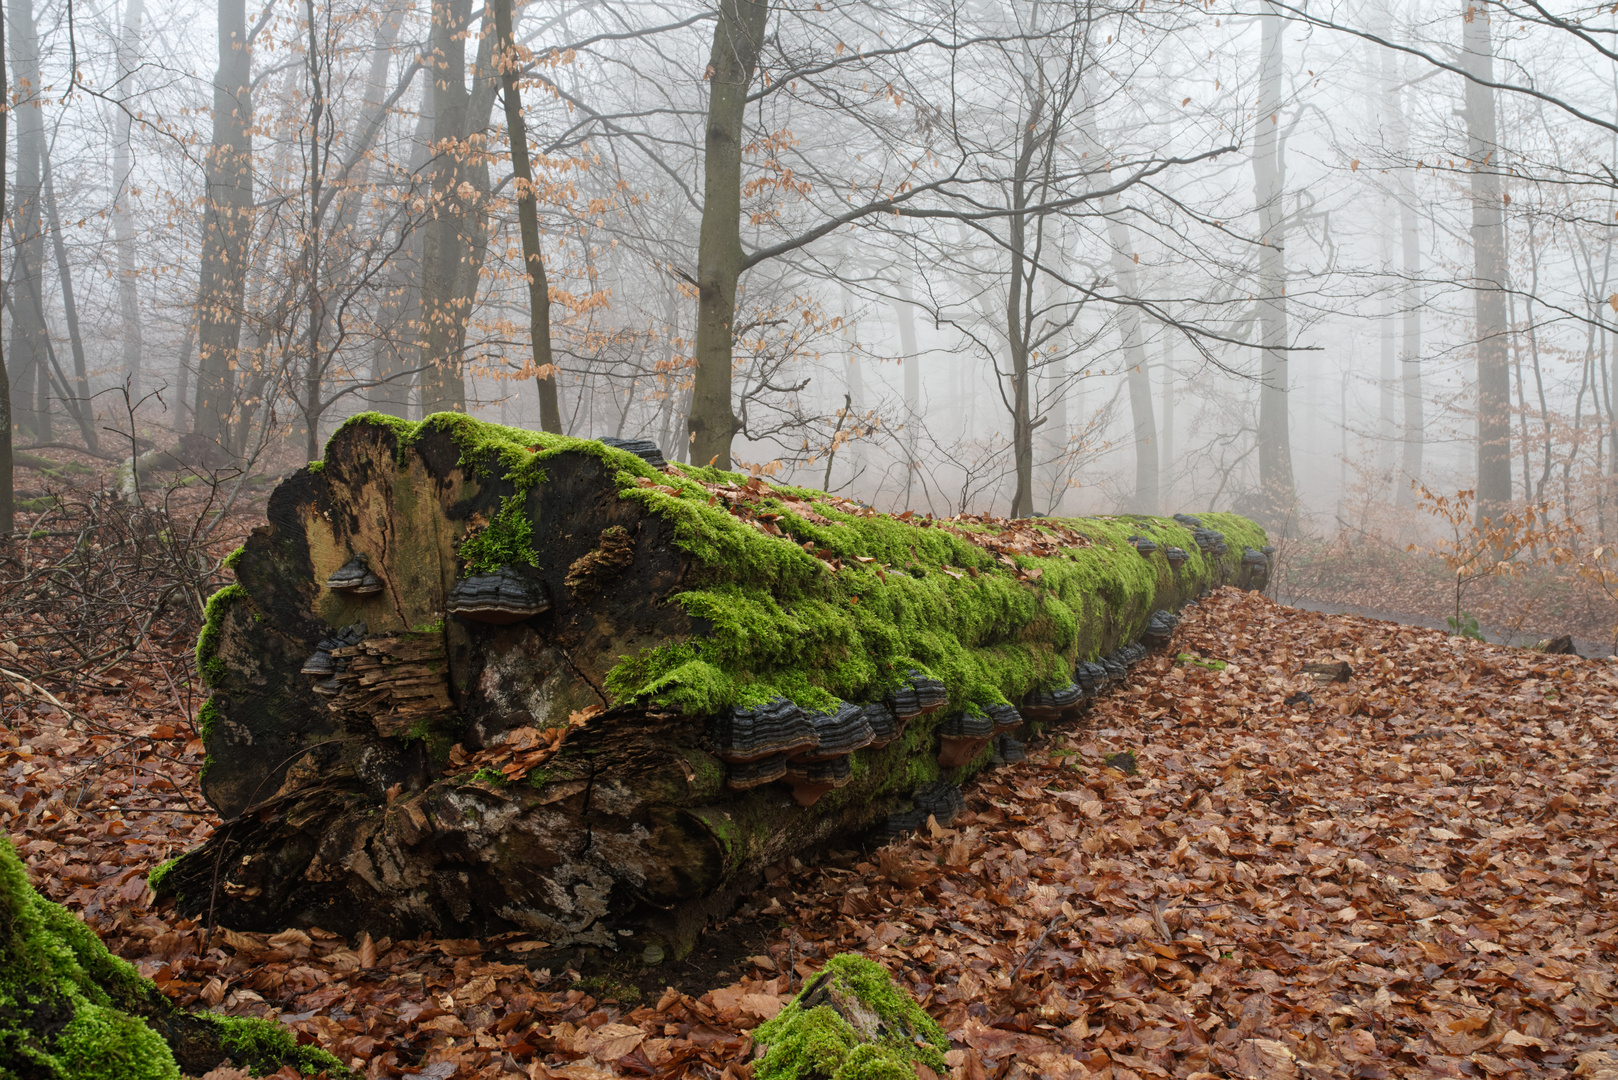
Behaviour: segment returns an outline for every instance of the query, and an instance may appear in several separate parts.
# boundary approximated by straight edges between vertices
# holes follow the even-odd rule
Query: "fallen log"
[[[262,525],[231,560],[238,582],[212,598],[197,658],[212,693],[200,716],[208,760],[201,786],[227,823],[163,879],[185,909],[243,929],[317,925],[340,933],[484,935],[520,929],[554,943],[687,945],[711,912],[788,857],[896,820],[913,826],[950,802],[951,785],[1020,748],[1011,735],[1080,714],[1092,696],[1173,631],[1173,610],[1219,584],[1262,587],[1269,571],[1261,529],[1234,515],[1014,520],[888,516],[844,498],[707,468],[668,466],[650,449],[501,428],[449,413],[414,424],[368,414],[344,424],[318,461],[279,485]]]

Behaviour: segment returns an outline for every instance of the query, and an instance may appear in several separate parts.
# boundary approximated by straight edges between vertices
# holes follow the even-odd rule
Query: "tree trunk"
[[[1506,276],[1503,209],[1500,182],[1493,88],[1473,80],[1493,81],[1492,45],[1487,7],[1468,0],[1463,9],[1463,65],[1469,76],[1465,84],[1465,105],[1472,198],[1473,282],[1477,360],[1476,511],[1479,527],[1485,519],[1498,519],[1512,498],[1509,363],[1504,291]]]
[[[1126,302],[1118,311],[1133,425],[1132,430],[1136,462],[1135,490],[1131,508],[1138,513],[1156,513],[1160,508],[1157,434],[1155,413],[1140,309]],[[1114,198],[1108,225],[1112,267],[1118,290],[1131,301],[1140,296],[1139,284],[1127,228],[1117,216],[1120,206]]]
[[[1262,51],[1253,163],[1260,234],[1258,305],[1261,337],[1260,400],[1258,443],[1260,504],[1268,525],[1284,523],[1294,502],[1288,397],[1288,341],[1285,190],[1284,146],[1279,137],[1285,23],[1271,4],[1265,4],[1261,17]]]
[[[744,118],[748,89],[761,51],[770,8],[769,0],[720,0],[708,70],[710,93],[704,160],[704,202],[700,229],[697,273],[698,313],[694,347],[694,386],[688,422],[692,463],[729,468],[732,461],[732,439],[739,427],[732,401],[733,326],[738,282],[744,261],[740,238],[741,163]]]
[[[114,137],[112,170],[114,235],[117,250],[118,288],[121,321],[123,369],[130,385],[131,400],[139,401],[141,394],[143,350],[134,218],[131,210],[129,189],[131,173],[131,116],[123,108],[113,108]],[[129,81],[133,78],[145,5],[143,0],[127,0],[116,59],[119,90],[126,95],[130,94]]]
[[[2,347],[0,345],[0,535],[8,534],[13,530],[15,509],[13,419],[11,382]],[[2,179],[7,175],[6,164],[10,108],[0,110],[0,222],[6,219],[6,186]],[[8,103],[12,99],[6,67],[5,14],[0,11],[0,92]]]
[[[422,277],[426,226],[416,224],[404,249],[390,261],[387,270],[389,286],[379,304],[378,323],[392,331],[382,334],[372,358],[372,386],[367,396],[371,410],[403,419],[409,416],[412,386],[418,381],[411,368],[418,366],[420,351],[414,343],[422,336],[421,314]],[[425,182],[422,176],[431,157],[431,133],[433,129],[433,97],[436,80],[430,73],[424,81],[421,111],[416,124],[409,169],[410,186],[401,196],[412,199],[424,183],[430,187],[430,177]]]
[[[36,99],[41,85],[37,35],[31,0],[8,0],[13,70],[22,89],[22,100],[9,107],[17,115],[17,159],[14,186],[16,213],[13,225],[14,247],[11,281],[13,318],[10,357],[15,406],[13,414],[15,425],[39,442],[50,439],[48,341],[42,302],[45,223],[42,202],[42,160],[45,144],[43,117]]]
[[[1398,376],[1403,407],[1400,470],[1395,486],[1396,505],[1413,506],[1416,497],[1411,484],[1422,477],[1424,438],[1424,409],[1420,362],[1421,342],[1420,237],[1416,193],[1408,165],[1409,131],[1402,104],[1397,54],[1391,49],[1380,49],[1384,112],[1388,119],[1391,146],[1397,166],[1396,183],[1402,263],[1402,282],[1399,299],[1403,312]],[[1392,41],[1393,21],[1387,0],[1378,7],[1379,28],[1386,39]]]
[[[244,0],[218,0],[219,63],[213,87],[213,132],[205,169],[205,198],[198,307],[198,364],[192,420],[196,454],[217,460],[231,456],[231,423],[248,264],[253,236],[253,166],[251,64]]]
[[[904,509],[911,509],[915,474],[918,468],[917,441],[921,422],[920,399],[920,365],[915,320],[915,307],[912,296],[909,272],[902,269],[903,277],[898,288],[899,297],[892,302],[898,325],[900,341],[905,413],[903,442],[906,458],[906,471]]]
[[[471,20],[471,0],[431,0],[431,72],[433,80],[433,174],[431,215],[425,227],[421,279],[421,392],[423,413],[466,410],[465,382],[461,366],[470,303],[463,303],[461,280],[465,262],[466,237],[475,209],[463,195],[461,185],[467,171],[467,107],[465,36]]]
[[[495,67],[501,74],[512,163],[517,190],[519,225],[529,293],[531,349],[539,396],[541,428],[548,432],[562,434],[555,367],[552,358],[547,274],[541,250],[537,206],[537,190],[534,183],[518,79],[520,63],[515,47],[510,0],[490,0],[498,40]]]
[[[1085,704],[1073,679],[1096,688],[1108,673],[1081,660],[1126,660],[1154,614],[1226,581],[1259,586],[1268,575],[1261,531],[1234,515],[1209,515],[1229,550],[1199,549],[1189,530],[1165,519],[1047,521],[1050,531],[892,519],[817,491],[771,488],[738,475],[706,485],[617,449],[440,414],[420,424],[353,419],[332,438],[324,461],[283,482],[236,562],[237,583],[212,599],[197,658],[213,694],[200,717],[209,757],[202,790],[227,823],[165,879],[189,913],[210,907],[231,927],[317,925],[336,932],[482,934],[522,928],[554,942],[614,943],[621,928],[686,943],[713,907],[785,858],[870,827],[934,779],[957,782],[988,763],[990,738],[1020,722],[1076,716]],[[740,704],[774,703],[777,726],[747,729]],[[497,623],[467,597],[505,597]],[[1134,533],[1156,539],[1145,555],[1125,541]],[[816,727],[787,698],[822,712]],[[1171,565],[1171,545],[1192,553]]]
[[[93,405],[88,379],[86,358],[73,288],[72,275],[56,203],[49,148],[42,154],[43,178],[42,195],[62,296],[64,317],[68,330],[73,362],[73,379],[72,394],[64,396],[64,404],[78,425],[87,447],[93,454],[98,451],[98,443]],[[61,372],[58,377],[65,383],[67,373]],[[139,401],[132,393],[131,402]]]

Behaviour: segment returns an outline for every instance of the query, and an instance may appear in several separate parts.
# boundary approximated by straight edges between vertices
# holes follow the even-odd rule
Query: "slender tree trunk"
[[[422,337],[421,314],[422,276],[426,225],[416,224],[404,249],[391,261],[387,272],[390,283],[379,309],[379,323],[392,331],[384,333],[372,358],[372,388],[367,396],[370,409],[401,418],[409,418],[412,388],[417,378],[409,372],[419,359],[419,348],[412,344]],[[424,82],[421,111],[416,124],[409,169],[410,187],[403,195],[411,198],[424,186],[430,186],[430,178],[422,178],[430,160],[436,78],[430,75]]]
[[[466,395],[461,359],[471,304],[463,302],[462,276],[468,228],[476,209],[463,197],[461,184],[466,177],[468,91],[466,85],[465,35],[471,20],[471,0],[431,0],[431,54],[434,83],[432,214],[424,231],[421,303],[421,388],[423,413],[466,410]]]
[[[3,344],[0,344],[0,535],[8,534],[14,530],[14,462],[11,384],[3,351]],[[6,163],[10,109],[0,109],[0,221],[6,218],[6,186],[3,180],[7,174]],[[11,90],[6,68],[5,14],[0,11],[0,94],[7,103],[11,100]]]
[[[1380,317],[1378,321],[1380,356],[1378,387],[1378,417],[1376,462],[1378,487],[1381,491],[1392,479],[1394,446],[1399,437],[1398,424],[1395,417],[1397,330],[1394,308],[1395,298],[1391,293],[1385,293],[1382,299]],[[1384,232],[1382,239],[1384,274],[1391,268],[1391,253],[1386,230],[1391,230],[1395,224],[1385,216],[1382,225]]]
[[[1162,382],[1163,420],[1160,441],[1159,473],[1160,477],[1160,500],[1172,500],[1175,456],[1175,396],[1176,388],[1175,351],[1174,347],[1177,331],[1170,327],[1165,327],[1162,366]]]
[[[903,443],[906,455],[906,471],[904,509],[910,509],[917,463],[917,442],[920,424],[920,370],[914,306],[908,270],[899,285],[899,297],[893,304],[899,330],[905,411],[905,423]]]
[[[325,170],[329,161],[331,134],[322,130],[332,124],[326,106],[331,89],[328,61],[321,48],[314,0],[306,0],[307,44],[305,63],[309,83],[308,160],[307,193],[309,216],[304,243],[307,313],[304,402],[307,461],[320,458],[321,419],[324,410],[323,389],[324,361],[322,355],[321,335],[326,318],[326,309],[320,274],[324,233],[323,202]]]
[[[1471,0],[1463,7],[1463,62],[1469,77],[1465,84],[1465,115],[1471,171],[1472,229],[1474,264],[1473,284],[1477,359],[1477,412],[1476,505],[1478,521],[1499,517],[1511,499],[1509,372],[1504,289],[1505,275],[1504,222],[1500,183],[1493,89],[1474,80],[1493,81],[1493,60],[1488,8]]]
[[[1382,84],[1387,103],[1388,124],[1395,158],[1402,165],[1398,171],[1398,192],[1400,196],[1400,239],[1403,279],[1399,300],[1404,309],[1403,341],[1400,348],[1400,394],[1404,404],[1404,432],[1401,440],[1400,475],[1396,497],[1401,508],[1413,505],[1416,494],[1411,483],[1422,478],[1422,446],[1427,438],[1421,380],[1421,219],[1416,211],[1416,190],[1408,168],[1402,166],[1409,152],[1409,126],[1404,119],[1404,106],[1400,99],[1400,79],[1393,49],[1382,49]],[[1390,41],[1394,22],[1389,15],[1384,26]]]
[[[113,220],[117,257],[119,306],[122,323],[122,362],[133,400],[140,400],[142,379],[143,345],[134,219],[130,204],[131,148],[131,117],[125,109],[113,109],[115,135],[113,148],[112,179],[114,195]],[[127,0],[116,58],[119,87],[125,94],[135,66],[144,11],[144,0]]]
[[[41,87],[38,41],[31,0],[9,0],[11,61],[25,97],[11,107],[17,115],[17,159],[14,186],[16,213],[13,229],[16,240],[11,275],[13,289],[11,359],[16,407],[13,417],[18,427],[40,442],[50,438],[48,353],[47,329],[41,304],[45,230],[42,201],[42,162],[45,140],[42,114],[35,98]]]
[[[251,53],[247,38],[245,0],[218,0],[219,65],[214,82],[212,143],[208,153],[198,308],[198,368],[193,416],[194,432],[211,453],[228,454],[249,252],[253,231],[253,104],[251,96]]]
[[[1259,104],[1253,154],[1256,202],[1260,224],[1259,283],[1258,305],[1261,341],[1261,373],[1258,452],[1262,504],[1270,527],[1285,522],[1295,497],[1290,438],[1289,399],[1286,240],[1284,146],[1279,137],[1285,23],[1272,5],[1265,4],[1261,18],[1262,48]]]
[[[71,398],[64,398],[64,404],[76,422],[89,450],[96,453],[98,446],[85,353],[73,288],[71,269],[68,259],[55,197],[50,155],[48,147],[41,158],[43,169],[43,199],[63,301],[64,318],[68,328],[74,369],[74,380]],[[66,382],[64,371],[60,377]],[[131,401],[139,400],[132,394]]]
[[[1126,303],[1118,312],[1133,424],[1132,431],[1136,463],[1135,489],[1131,509],[1136,513],[1156,514],[1159,509],[1159,455],[1155,414],[1142,321],[1138,308]],[[1128,229],[1118,217],[1118,200],[1108,200],[1113,203],[1108,228],[1112,267],[1118,289],[1126,298],[1135,299],[1141,294],[1133,255],[1128,251],[1130,244]]]
[[[515,48],[511,6],[513,0],[489,0],[497,36],[497,55],[494,63],[501,76],[513,171],[517,190],[519,225],[529,293],[531,349],[538,389],[542,431],[562,433],[555,367],[552,358],[547,274],[541,249],[537,207],[537,190],[534,183],[518,79],[520,64]]]
[[[720,0],[708,70],[710,93],[705,139],[703,211],[700,228],[697,272],[698,312],[694,349],[695,373],[689,420],[691,462],[728,468],[732,460],[732,440],[739,426],[732,403],[733,327],[737,290],[744,259],[740,238],[741,168],[744,117],[748,90],[761,51],[770,7],[769,0]]]

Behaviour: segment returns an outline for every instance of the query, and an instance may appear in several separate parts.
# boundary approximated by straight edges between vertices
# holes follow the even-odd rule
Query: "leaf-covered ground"
[[[45,892],[82,912],[111,943],[180,997],[283,1018],[372,1077],[747,1076],[749,1035],[830,952],[859,949],[893,969],[950,1032],[958,1077],[1570,1076],[1618,1079],[1618,916],[1614,824],[1618,664],[1506,649],[1366,620],[1301,613],[1229,590],[1187,612],[1172,649],[1144,663],[1075,730],[1037,744],[1027,762],[988,774],[967,790],[968,812],[948,828],[781,876],[749,906],[780,926],[737,983],[693,997],[673,991],[645,1000],[548,968],[546,951],[515,941],[343,941],[326,934],[222,935],[201,954],[203,928],[151,904],[146,871],[207,833],[214,820],[192,813],[198,751],[165,688],[142,686],[61,703],[99,726],[88,731],[16,685],[7,689],[0,743],[0,816]],[[1348,682],[1323,684],[1299,671],[1305,663],[1338,659],[1353,669]]]

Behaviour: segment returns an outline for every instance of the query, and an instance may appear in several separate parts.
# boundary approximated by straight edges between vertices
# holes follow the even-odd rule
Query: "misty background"
[[[3,337],[19,505],[49,488],[27,469],[30,455],[68,446],[104,460],[272,475],[312,458],[343,418],[370,409],[410,418],[447,408],[522,427],[655,440],[671,458],[827,488],[891,510],[1008,515],[1238,509],[1286,536],[1378,535],[1397,547],[1530,507],[1577,528],[1584,551],[1605,542],[1618,455],[1613,259],[1618,20],[1606,7],[1528,3],[918,2],[476,3],[471,0],[190,2],[5,0],[7,111]],[[1456,521],[1418,511],[1423,484],[1432,494],[1476,491]]]

